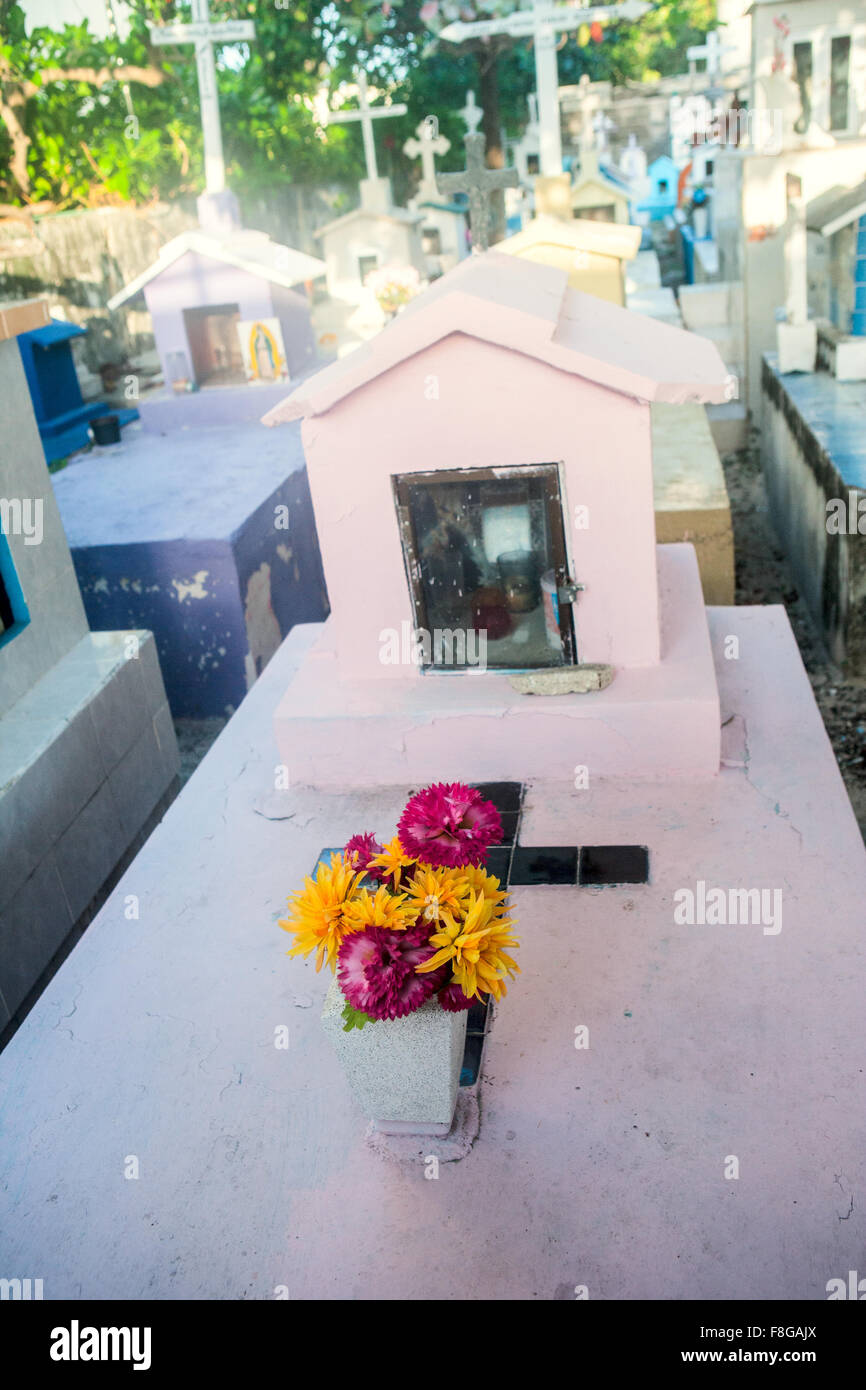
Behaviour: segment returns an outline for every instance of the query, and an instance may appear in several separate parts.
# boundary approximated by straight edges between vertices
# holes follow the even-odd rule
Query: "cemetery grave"
[[[862,1261],[864,900],[866,889],[866,712],[863,705],[862,392],[866,265],[862,67],[866,15],[841,18],[820,0],[720,6],[719,23],[696,44],[666,26],[625,103],[611,94],[649,4],[499,6],[494,14],[423,7],[408,47],[399,5],[344,20],[241,11],[192,0],[174,22],[128,21],[149,67],[122,62],[93,79],[131,120],[155,91],[163,121],[193,97],[198,225],[173,238],[107,304],[149,324],[164,378],[114,443],[77,453],[49,480],[15,339],[47,325],[47,301],[0,306],[3,444],[0,463],[0,851],[0,1071],[3,1165],[0,1271],[40,1271],[47,1299],[154,1303],[276,1301],[820,1301]],[[249,226],[250,188],[351,167],[358,197],[286,242]],[[562,62],[580,73],[568,120],[559,89]],[[71,358],[46,383],[66,401]],[[113,9],[110,52],[129,52]],[[32,194],[19,158],[16,198]]]

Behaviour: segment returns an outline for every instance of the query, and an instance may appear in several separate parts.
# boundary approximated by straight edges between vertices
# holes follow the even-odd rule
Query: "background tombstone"
[[[0,450],[0,865],[0,1034],[26,1002],[28,994],[87,917],[92,905],[141,842],[173,796],[178,768],[178,753],[153,639],[148,631],[90,631],[49,476],[15,337],[51,324],[44,302],[0,306],[0,436],[6,443]]]

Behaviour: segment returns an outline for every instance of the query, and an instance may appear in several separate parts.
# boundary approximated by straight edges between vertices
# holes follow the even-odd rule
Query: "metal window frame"
[[[537,479],[544,484],[544,497],[552,561],[557,585],[561,591],[570,582],[568,553],[565,528],[561,462],[544,463],[425,471],[394,474],[391,479],[406,577],[410,595],[415,630],[430,631],[418,554],[418,541],[412,521],[409,497],[410,487],[465,482],[469,479],[475,482],[501,482],[520,477]],[[570,598],[559,597],[559,621],[565,667],[577,664],[573,602]],[[473,672],[471,667],[440,667],[431,662],[419,667],[424,674],[467,674]],[[500,674],[544,669],[535,666],[489,668]]]

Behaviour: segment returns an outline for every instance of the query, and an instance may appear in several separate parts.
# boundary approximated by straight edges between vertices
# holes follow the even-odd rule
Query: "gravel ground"
[[[866,685],[845,679],[829,656],[819,632],[795,584],[769,514],[758,449],[754,447],[726,456],[723,460],[731,506],[735,543],[737,604],[784,603],[864,839],[866,839]]]

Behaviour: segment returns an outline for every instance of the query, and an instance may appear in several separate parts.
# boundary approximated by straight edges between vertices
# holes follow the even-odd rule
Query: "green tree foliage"
[[[265,196],[274,185],[359,177],[365,168],[358,125],[318,128],[313,103],[325,84],[332,90],[362,65],[372,80],[410,108],[406,116],[376,124],[380,169],[391,176],[399,200],[408,194],[414,173],[401,148],[423,117],[434,113],[453,147],[441,167],[462,167],[464,125],[457,114],[470,87],[483,107],[491,162],[501,162],[500,129],[516,136],[526,120],[526,96],[535,86],[532,44],[501,37],[456,47],[435,41],[438,29],[455,18],[487,18],[519,8],[514,0],[211,0],[211,18],[255,18],[256,41],[218,51],[219,88],[228,179],[239,196]],[[0,0],[0,204],[65,207],[169,197],[200,192],[203,181],[203,151],[193,47],[156,47],[150,44],[147,24],[189,19],[189,0],[130,0],[133,13],[129,36],[96,38],[85,23],[27,31],[18,0]],[[572,32],[564,35],[559,54],[560,81],[577,82],[582,74],[621,83],[684,70],[686,48],[714,26],[714,0],[666,0],[640,22],[606,27],[600,44]]]

